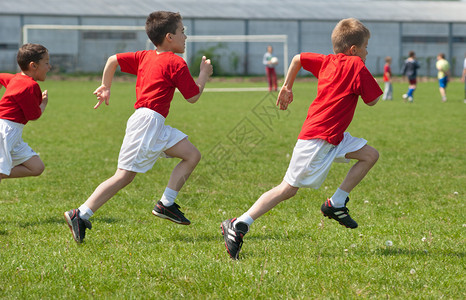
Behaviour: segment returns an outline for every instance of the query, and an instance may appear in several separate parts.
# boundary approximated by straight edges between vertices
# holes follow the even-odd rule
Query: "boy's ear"
[[[172,39],[171,33],[167,33],[165,37],[168,41],[171,41]]]
[[[37,68],[37,64],[35,62],[31,61],[28,65],[28,70],[35,70]]]
[[[346,55],[351,56],[355,55],[356,51],[355,45],[353,45],[349,48],[344,52],[342,52]]]

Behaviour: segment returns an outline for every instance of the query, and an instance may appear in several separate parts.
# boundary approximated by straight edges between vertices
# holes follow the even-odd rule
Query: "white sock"
[[[330,199],[332,206],[336,208],[344,207],[345,205],[346,198],[348,197],[349,193],[344,191],[339,188],[338,187],[336,191],[334,194]]]
[[[89,220],[89,218],[93,215],[93,211],[85,205],[83,204],[78,208],[79,212],[79,217],[82,219]]]
[[[246,213],[245,213],[234,221],[233,225],[236,227],[237,222],[242,222],[248,224],[248,226],[253,225],[251,224],[255,221]]]
[[[164,192],[160,200],[164,206],[169,206],[173,205],[178,194],[178,192],[167,187]]]

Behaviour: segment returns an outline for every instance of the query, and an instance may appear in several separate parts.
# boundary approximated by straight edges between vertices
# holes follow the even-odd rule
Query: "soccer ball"
[[[270,63],[273,65],[277,65],[278,63],[278,58],[277,57],[273,57],[270,59]]]

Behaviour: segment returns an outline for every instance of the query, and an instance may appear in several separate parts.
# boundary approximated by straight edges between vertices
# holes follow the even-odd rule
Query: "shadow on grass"
[[[376,255],[383,256],[422,256],[439,255],[439,254],[447,256],[452,256],[462,258],[464,258],[465,254],[464,252],[460,252],[444,250],[440,251],[434,250],[431,251],[427,250],[409,249],[393,248],[383,248],[379,247],[375,252]],[[362,254],[367,256],[367,253]]]
[[[13,221],[9,222],[5,221],[0,221],[0,224],[5,223],[12,223],[17,224],[18,227],[24,228],[38,226],[43,225],[66,224],[66,222],[63,216],[52,216],[54,217],[49,217],[45,219],[26,220],[22,221]],[[122,220],[118,218],[113,218],[109,217],[105,218],[100,217],[100,218],[93,219],[97,222],[110,224],[114,223],[118,223]],[[2,234],[3,230],[0,230],[0,235]]]
[[[221,232],[220,227],[217,232],[213,233],[208,233],[204,232],[200,233],[196,231],[174,232],[170,239],[174,241],[180,241],[193,243],[200,242],[215,242],[217,241],[223,243],[224,239]],[[302,240],[308,237],[306,233],[295,233],[288,235],[284,233],[275,233],[273,234],[256,234],[249,236],[245,237],[245,241],[281,241],[289,241]]]

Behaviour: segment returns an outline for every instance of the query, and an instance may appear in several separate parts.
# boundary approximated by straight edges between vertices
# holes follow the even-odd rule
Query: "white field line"
[[[268,91],[268,88],[266,87],[248,87],[244,88],[206,88],[202,91],[205,92],[261,92]],[[177,89],[176,92],[179,92]]]

